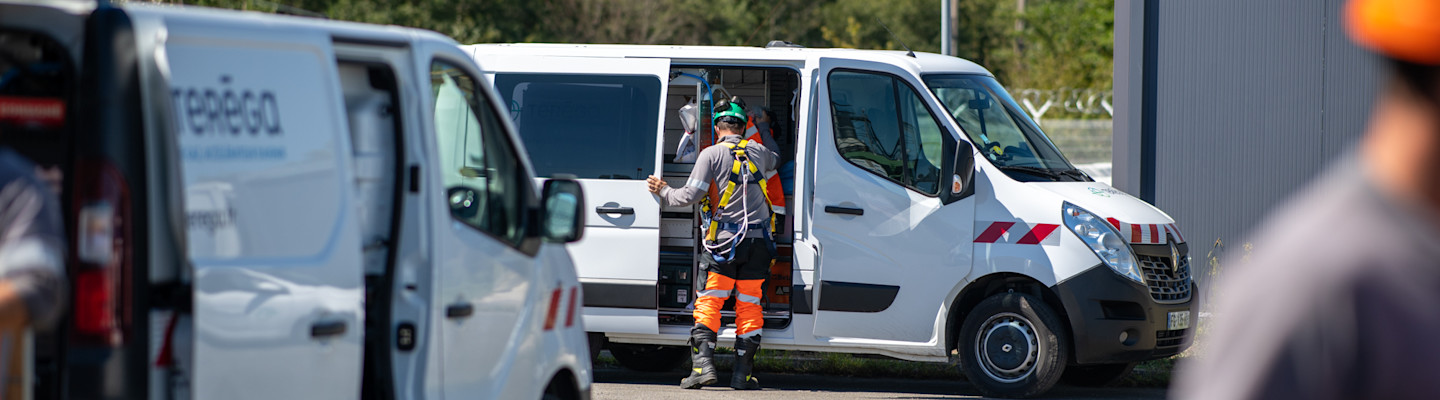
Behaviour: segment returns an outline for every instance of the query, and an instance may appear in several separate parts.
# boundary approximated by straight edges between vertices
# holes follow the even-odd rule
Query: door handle
[[[466,302],[447,306],[446,311],[446,318],[463,318],[471,316],[475,310],[471,303]]]
[[[347,324],[343,321],[323,321],[314,323],[310,329],[310,333],[313,338],[317,338],[342,335],[347,331]]]
[[[634,209],[630,207],[617,207],[597,206],[595,209],[598,214],[613,214],[630,215],[634,214]]]
[[[862,208],[845,207],[835,206],[825,206],[824,211],[828,213],[843,214],[854,215],[858,216],[863,215],[864,211]]]

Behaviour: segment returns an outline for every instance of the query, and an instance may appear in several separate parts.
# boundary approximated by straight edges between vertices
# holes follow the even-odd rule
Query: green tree
[[[1025,67],[1022,74],[1015,75],[1015,85],[1048,89],[1065,87],[1072,88],[1111,89],[1113,59],[1113,0],[1029,0],[1023,17],[1024,29],[1021,61]]]
[[[266,12],[307,13],[334,19],[417,27],[448,35],[460,43],[515,42],[610,43],[759,46],[777,38],[808,46],[899,50],[906,45],[916,51],[939,52],[941,7],[938,0],[895,0],[884,2],[869,0],[738,0],[720,1],[698,0],[182,0],[190,4]],[[953,0],[958,11],[954,44],[958,55],[986,67],[1010,87],[1109,89],[1112,60],[1113,0]]]
[[[821,6],[818,12],[823,23],[820,29],[822,34],[820,46],[871,49],[901,50],[906,46],[915,51],[938,52],[940,48],[940,17],[939,2],[932,0],[897,0],[889,2],[880,2],[865,0],[835,0]]]
[[[995,74],[998,80],[1008,85],[1015,81],[1015,75],[1024,73],[1025,67],[1016,44],[1021,33],[1016,28],[1017,13],[1015,0],[957,0],[956,33],[953,45],[958,56],[975,62],[985,67]]]

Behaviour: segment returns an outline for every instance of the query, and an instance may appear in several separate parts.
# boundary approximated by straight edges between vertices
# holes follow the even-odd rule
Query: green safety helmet
[[[721,100],[714,109],[714,114],[711,120],[717,122],[723,117],[733,117],[739,119],[742,126],[747,123],[748,119],[742,107],[734,102],[726,100]]]

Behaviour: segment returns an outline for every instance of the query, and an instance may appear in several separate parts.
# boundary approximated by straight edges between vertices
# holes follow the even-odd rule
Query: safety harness
[[[718,221],[719,214],[730,206],[738,187],[741,198],[742,213],[748,216],[748,207],[743,200],[748,190],[748,185],[752,180],[759,185],[763,193],[768,193],[766,179],[754,179],[759,173],[758,167],[749,159],[746,150],[750,140],[743,140],[737,143],[722,142],[718,144],[729,150],[732,157],[731,171],[724,188],[720,193],[717,205],[712,210],[708,195],[702,202],[702,214],[707,230],[704,246],[716,262],[727,262],[733,260],[735,247],[748,233],[750,225],[744,221],[738,223]],[[775,212],[770,212],[769,222],[763,230],[765,238],[770,239],[775,225]],[[722,243],[717,243],[719,230],[735,233],[732,237]],[[763,196],[766,200],[767,210],[771,210],[769,196]]]

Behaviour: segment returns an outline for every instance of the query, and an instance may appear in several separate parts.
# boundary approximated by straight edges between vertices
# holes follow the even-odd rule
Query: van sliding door
[[[664,101],[669,71],[669,60],[603,58],[524,56],[477,56],[477,62],[508,105],[510,115],[517,128],[538,176],[577,175],[586,193],[587,226],[583,240],[567,245],[584,288],[584,325],[591,332],[658,333],[656,288],[660,234],[660,206],[656,197],[647,191],[646,177],[650,175],[660,176]]]

